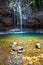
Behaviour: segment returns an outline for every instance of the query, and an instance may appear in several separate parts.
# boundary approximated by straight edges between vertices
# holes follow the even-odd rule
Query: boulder
[[[42,48],[41,47],[40,43],[36,43],[36,48],[38,49]]]

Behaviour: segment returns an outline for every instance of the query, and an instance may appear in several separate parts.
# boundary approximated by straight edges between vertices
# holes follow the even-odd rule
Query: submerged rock
[[[25,52],[25,50],[18,50],[17,53],[21,53]]]
[[[17,46],[17,50],[23,50],[23,47],[21,46]]]
[[[23,47],[21,46],[14,46],[12,49],[16,50],[14,51],[23,50]]]
[[[18,46],[17,49],[17,53],[21,54],[21,53],[25,52],[25,49],[24,51],[22,46]]]
[[[18,62],[13,65],[21,65],[23,64]]]
[[[36,48],[38,49],[42,48],[41,47],[40,43],[36,43]]]
[[[17,45],[17,42],[14,42],[12,46],[13,47]]]
[[[12,50],[15,51],[15,47],[17,46],[17,42],[14,42],[12,46]]]

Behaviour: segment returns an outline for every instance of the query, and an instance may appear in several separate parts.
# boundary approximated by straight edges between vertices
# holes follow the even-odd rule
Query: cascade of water
[[[21,0],[17,0],[17,1],[14,5],[14,7],[17,5],[17,12],[19,13],[20,25],[20,32],[22,32],[22,15],[21,4]],[[14,9],[13,7],[14,13],[15,16],[15,7]]]
[[[15,8],[17,4],[18,8],[17,6],[18,9],[20,21],[20,31],[18,32],[14,31],[13,33],[11,29],[11,31],[4,32],[0,32],[0,34],[5,34],[16,33],[25,33],[27,32],[23,32],[22,29],[22,13],[21,4],[21,0],[17,0],[14,4],[13,0],[12,2],[9,0],[5,0],[7,1],[9,5],[9,10],[10,8],[9,13],[11,9],[11,12],[13,8],[14,12],[14,16],[15,14],[15,10],[17,12]]]
[[[22,32],[22,16],[21,5],[21,0],[17,0],[18,10],[19,10],[20,22],[20,32]]]
[[[14,2],[10,2],[9,5],[10,9],[13,9],[14,13],[14,18],[16,13],[17,13],[17,17],[19,13],[20,26],[20,31],[18,32],[14,31],[15,34],[15,32],[18,33],[24,33],[22,30],[22,11],[21,4],[21,0],[17,0],[14,4]],[[14,19],[15,21],[15,18]],[[18,30],[19,30],[19,29],[18,28]]]

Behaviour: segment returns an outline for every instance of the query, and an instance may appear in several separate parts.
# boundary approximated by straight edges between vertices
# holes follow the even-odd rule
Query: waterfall
[[[20,20],[20,32],[22,32],[22,14],[21,5],[21,1],[19,0],[17,2],[19,14]]]
[[[17,13],[17,17],[19,15],[19,22],[20,22],[20,31],[18,32],[15,31],[14,33],[16,32],[16,33],[24,33],[22,29],[22,8],[21,8],[21,0],[17,0],[15,3],[11,2],[10,5],[9,5],[11,9],[13,9],[14,12],[14,16],[15,16],[15,11]],[[16,7],[16,6],[18,6]],[[17,8],[15,9],[15,8]]]

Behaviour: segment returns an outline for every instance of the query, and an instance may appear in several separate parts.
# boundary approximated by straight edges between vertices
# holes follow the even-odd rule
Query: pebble
[[[34,65],[32,64],[34,63],[30,62],[26,65]]]
[[[3,45],[4,48],[6,45]]]
[[[35,47],[33,50],[34,51],[36,51]]]
[[[27,58],[23,56],[22,59],[23,60],[27,60]]]
[[[40,57],[43,58],[43,54],[40,54]]]
[[[31,57],[27,57],[26,56],[27,60],[31,61],[33,59]]]
[[[33,60],[37,60],[38,61],[39,60],[37,56],[36,58],[34,55]]]
[[[33,52],[38,53],[40,52],[40,49],[37,50]]]
[[[24,60],[28,60],[31,61],[33,59],[30,57],[26,57],[28,56],[24,57],[24,55],[22,59]]]
[[[40,49],[38,49],[38,52],[40,52]]]
[[[17,42],[14,42],[12,46],[13,47],[15,47],[17,44]]]

